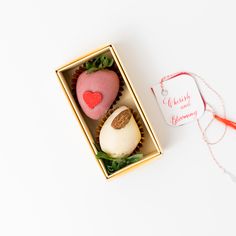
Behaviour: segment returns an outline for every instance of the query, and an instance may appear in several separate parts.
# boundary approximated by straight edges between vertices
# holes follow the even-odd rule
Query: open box
[[[68,99],[82,129],[90,145],[91,149],[94,154],[95,158],[98,162],[106,178],[108,179],[122,173],[151,159],[159,156],[162,152],[158,139],[154,132],[137,95],[131,82],[128,78],[123,66],[117,54],[117,53],[112,45],[107,45],[83,56],[59,68],[56,73],[63,88]],[[129,107],[138,114],[141,121],[144,132],[144,141],[140,151],[144,154],[142,159],[119,170],[109,175],[102,161],[96,158],[97,149],[95,145],[96,135],[96,128],[99,122],[91,119],[85,115],[80,106],[77,100],[75,93],[71,87],[70,83],[74,73],[79,66],[89,60],[102,54],[106,54],[113,58],[116,68],[121,76],[123,86],[123,90],[122,94],[117,102],[115,106],[125,105]]]

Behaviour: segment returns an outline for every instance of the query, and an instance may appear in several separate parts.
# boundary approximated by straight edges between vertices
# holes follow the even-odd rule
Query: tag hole
[[[167,96],[168,95],[168,91],[164,89],[163,88],[161,92],[162,96]]]

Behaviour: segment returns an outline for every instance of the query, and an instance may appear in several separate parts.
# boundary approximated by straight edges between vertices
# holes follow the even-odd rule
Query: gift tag
[[[236,129],[236,122],[226,119],[226,114],[224,102],[220,94],[214,89],[202,78],[196,74],[191,73],[187,72],[179,72],[162,78],[160,82],[151,87],[160,107],[164,117],[167,123],[172,126],[178,126],[183,125],[196,120],[199,128],[202,134],[202,137],[208,148],[213,160],[218,167],[236,183],[236,176],[225,168],[216,158],[212,149],[212,145],[219,143],[224,137],[226,133],[227,127],[232,127],[230,128]],[[220,101],[221,106],[223,110],[223,115],[218,115],[216,111],[211,104],[205,100],[203,95],[199,89],[199,82],[201,82],[204,87],[213,92],[215,95],[216,100]],[[217,139],[213,141],[209,139],[207,135],[207,131],[214,121],[219,121],[224,125],[224,129],[222,134]],[[202,126],[199,118],[204,114],[211,116],[211,119],[205,127]]]
[[[160,83],[157,84],[151,87],[157,100],[164,117],[167,123],[172,126],[180,126],[196,120],[204,114],[205,108],[205,104],[202,97],[194,78],[190,74],[186,72],[180,73],[168,76],[161,79]]]

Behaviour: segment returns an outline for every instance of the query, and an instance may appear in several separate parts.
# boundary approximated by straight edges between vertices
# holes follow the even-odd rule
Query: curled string
[[[227,129],[227,125],[236,127],[234,122],[227,120],[226,119],[226,110],[223,99],[220,94],[207,83],[204,79],[197,75],[193,73],[189,73],[195,80],[195,81],[199,87],[198,79],[199,80],[210,90],[217,96],[221,104],[223,111],[223,118],[217,115],[215,110],[209,103],[205,102],[206,104],[206,111],[211,113],[212,114],[212,118],[208,123],[204,129],[203,128],[201,124],[199,119],[197,119],[198,126],[202,134],[203,139],[207,145],[208,148],[212,158],[215,163],[223,172],[229,176],[234,183],[236,183],[236,176],[225,168],[216,158],[211,146],[216,144],[220,142],[224,137],[226,135]],[[207,131],[212,124],[215,120],[219,120],[224,123],[224,130],[220,137],[214,141],[210,141],[208,137],[207,136]],[[200,90],[202,95],[203,95],[201,90]]]

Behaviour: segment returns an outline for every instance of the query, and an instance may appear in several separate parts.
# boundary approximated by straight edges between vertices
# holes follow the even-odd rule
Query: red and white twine
[[[180,75],[188,75],[192,77],[195,81],[200,91],[205,104],[205,111],[210,113],[212,114],[212,118],[208,123],[204,129],[201,124],[199,119],[197,119],[197,123],[202,135],[203,139],[206,144],[208,148],[212,158],[215,164],[236,183],[236,176],[229,171],[217,160],[215,155],[212,149],[212,145],[218,144],[224,137],[226,133],[227,129],[228,126],[232,128],[236,129],[236,123],[232,121],[226,119],[226,110],[225,105],[223,99],[220,94],[207,83],[203,78],[196,74],[188,72],[181,72],[170,75],[169,75],[161,79],[160,84],[162,91],[163,95],[167,92],[164,87],[163,82],[174,78]],[[199,85],[199,80],[203,83],[205,87],[212,91],[217,97],[220,101],[223,112],[222,117],[218,115],[212,105],[209,104],[204,98],[202,90]],[[218,121],[223,123],[224,125],[224,130],[220,137],[216,140],[212,141],[211,142],[207,136],[207,131],[212,124],[215,120],[219,120]]]

